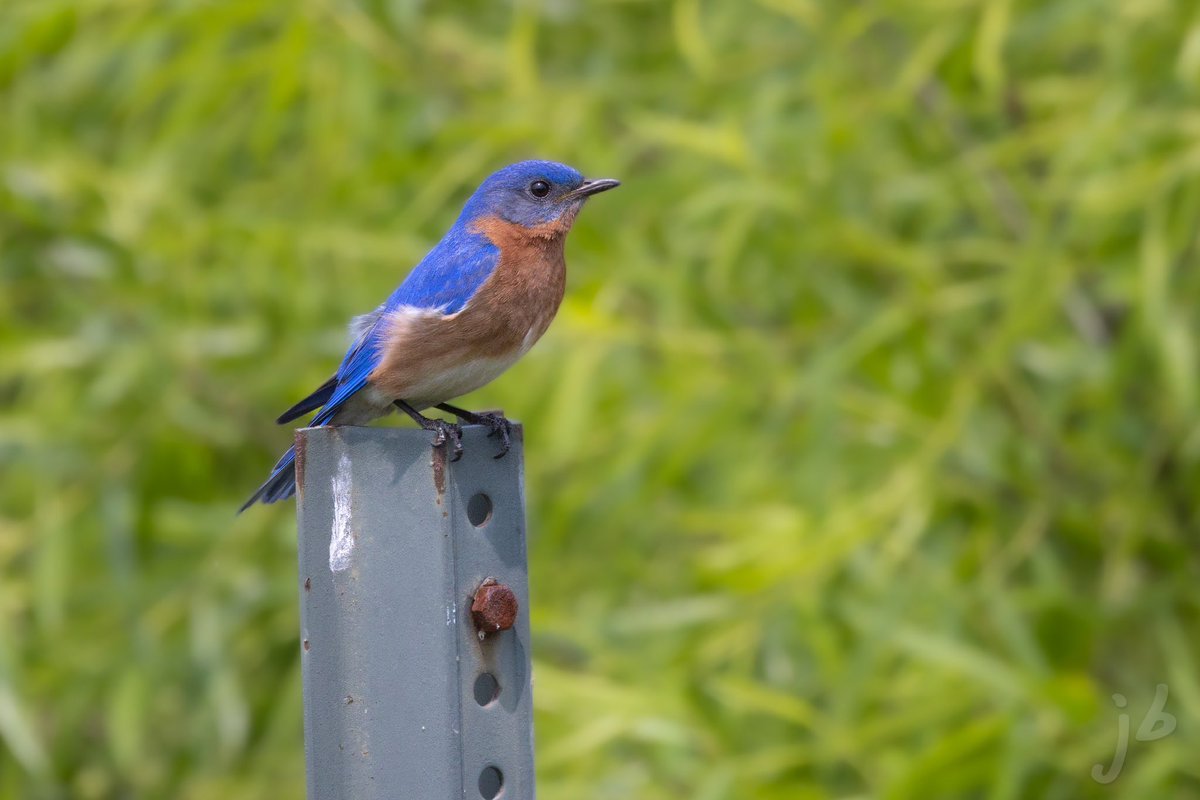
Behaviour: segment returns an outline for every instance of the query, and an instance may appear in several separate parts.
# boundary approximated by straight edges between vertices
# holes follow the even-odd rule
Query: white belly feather
[[[508,357],[479,357],[443,367],[413,382],[404,399],[418,409],[438,404],[473,391],[491,382],[515,363],[523,353],[517,350]]]
[[[515,363],[522,355],[523,351],[517,351],[507,358],[477,358],[442,368],[425,376],[413,383],[403,398],[393,397],[378,387],[370,384],[347,400],[334,419],[334,425],[364,425],[393,411],[395,399],[403,399],[418,411],[469,393],[491,382]]]

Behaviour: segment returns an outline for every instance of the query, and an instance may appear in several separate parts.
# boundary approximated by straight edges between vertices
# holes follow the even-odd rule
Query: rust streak
[[[440,505],[445,491],[445,474],[447,463],[447,447],[431,448],[433,478],[438,497],[437,501]]]
[[[297,500],[303,500],[303,495],[306,458],[305,439],[300,430],[296,430],[294,437],[294,466]]]

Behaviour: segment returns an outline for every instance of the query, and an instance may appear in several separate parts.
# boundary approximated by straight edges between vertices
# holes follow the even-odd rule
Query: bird
[[[621,185],[612,178],[587,179],[576,169],[555,161],[529,160],[508,165],[488,176],[468,199],[454,224],[382,304],[350,322],[351,343],[334,375],[276,419],[282,425],[316,410],[309,426],[363,425],[399,409],[424,429],[433,432],[432,447],[454,449],[453,461],[462,456],[461,425],[421,414],[433,407],[469,424],[486,425],[501,441],[498,459],[508,451],[511,423],[501,414],[472,412],[447,402],[490,383],[526,354],[547,330],[563,298],[566,276],[564,241],[587,198]],[[257,502],[272,503],[292,497],[296,490],[294,446],[279,459],[268,477],[239,510],[239,514]]]

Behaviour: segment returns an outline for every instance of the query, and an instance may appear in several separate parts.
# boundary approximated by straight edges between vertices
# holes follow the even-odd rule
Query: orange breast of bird
[[[403,309],[391,314],[379,365],[369,380],[373,388],[388,397],[432,405],[466,393],[492,380],[522,356],[544,334],[560,306],[565,289],[564,241],[573,220],[561,218],[548,224],[527,228],[490,216],[475,223],[475,231],[486,236],[500,251],[496,268],[462,310],[450,315]]]

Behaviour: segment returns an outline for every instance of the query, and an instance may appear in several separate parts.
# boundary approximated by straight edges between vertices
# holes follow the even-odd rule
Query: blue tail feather
[[[256,502],[271,503],[286,499],[294,495],[296,490],[296,481],[294,465],[295,459],[294,447],[289,449],[276,464],[270,476],[241,507],[237,513],[244,511]]]

